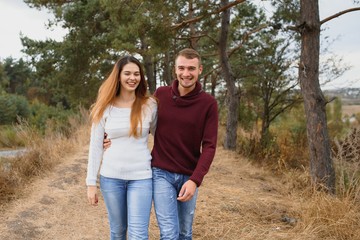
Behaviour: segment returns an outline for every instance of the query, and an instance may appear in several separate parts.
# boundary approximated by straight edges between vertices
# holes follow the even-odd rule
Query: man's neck
[[[193,86],[189,88],[186,88],[182,87],[179,83],[178,88],[178,89],[180,96],[183,96],[189,93],[195,89],[196,85],[193,85]]]

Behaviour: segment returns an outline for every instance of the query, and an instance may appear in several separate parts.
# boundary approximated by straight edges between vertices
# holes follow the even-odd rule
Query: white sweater
[[[88,185],[96,185],[98,173],[100,167],[100,174],[106,177],[127,180],[135,180],[152,178],[151,161],[151,155],[148,146],[149,129],[153,136],[156,128],[157,114],[157,104],[155,100],[150,98],[147,103],[143,106],[142,119],[142,132],[140,138],[129,137],[131,108],[118,108],[114,106],[110,106],[106,109],[100,122],[92,125],[91,132],[86,183]],[[105,131],[111,141],[111,145],[105,152],[103,149],[103,141]]]

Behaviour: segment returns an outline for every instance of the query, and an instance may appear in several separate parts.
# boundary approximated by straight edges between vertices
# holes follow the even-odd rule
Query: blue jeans
[[[111,240],[125,240],[127,229],[128,231],[128,239],[140,240],[143,239],[148,239],[148,230],[150,215],[152,200],[152,179],[134,180],[125,180],[103,177],[105,176],[100,176],[100,187],[104,200],[107,209],[110,227],[110,232]]]
[[[156,216],[160,230],[160,240],[185,240],[192,239],[192,226],[194,217],[198,188],[196,191],[192,199],[186,202],[177,201],[178,194],[182,186],[189,178],[189,176],[170,172],[157,168],[153,168],[153,197]]]

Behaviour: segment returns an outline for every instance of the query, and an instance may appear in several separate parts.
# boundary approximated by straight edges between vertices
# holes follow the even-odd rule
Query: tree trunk
[[[169,65],[171,61],[169,51],[166,51],[164,54],[164,58],[163,75],[163,79],[167,86],[169,86],[171,83],[173,79],[172,71],[170,65]]]
[[[335,193],[335,174],[331,155],[330,142],[328,134],[326,112],[326,101],[321,90],[319,82],[319,60],[320,38],[320,26],[319,15],[318,0],[301,0],[301,51],[299,71],[299,76],[301,91],[303,96],[307,122],[307,133],[310,155],[310,169],[312,181],[316,188],[328,191],[331,193]]]
[[[268,146],[269,140],[270,140],[269,137],[270,118],[270,114],[269,103],[268,99],[265,99],[262,116],[261,131],[260,142],[264,148],[265,147]]]
[[[226,133],[224,143],[224,148],[234,150],[236,149],[237,136],[238,116],[238,108],[240,100],[238,90],[235,83],[236,80],[232,72],[227,53],[227,41],[229,29],[230,19],[230,10],[228,9],[222,13],[221,28],[219,44],[220,58],[221,65],[222,69],[222,73],[226,83],[227,91],[227,105],[228,109],[227,118]],[[221,0],[221,7],[228,5],[228,0]]]
[[[211,74],[211,95],[215,97],[215,90],[217,83],[216,85],[217,81],[216,83],[217,79],[217,76],[215,74]]]
[[[147,80],[148,87],[151,94],[155,92],[156,88],[156,81],[154,73],[154,69],[153,56],[148,53],[149,47],[144,38],[142,38],[141,41],[141,46],[143,61],[144,63],[145,73]]]
[[[156,83],[154,75],[154,65],[152,60],[152,56],[146,54],[143,56],[145,72],[147,78],[147,82],[149,87],[149,90],[151,94],[155,92],[156,88]]]
[[[190,44],[191,48],[197,50],[197,43],[198,39],[196,38],[195,37],[196,34],[195,23],[191,23],[189,24],[190,32]],[[189,19],[192,19],[194,16],[193,0],[189,1],[189,10],[188,15]]]

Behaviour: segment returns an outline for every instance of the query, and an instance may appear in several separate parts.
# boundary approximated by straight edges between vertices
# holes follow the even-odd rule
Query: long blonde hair
[[[144,73],[141,63],[135,57],[131,56],[125,56],[118,60],[114,66],[112,71],[109,76],[101,85],[99,89],[97,99],[95,103],[91,107],[90,116],[92,123],[98,123],[101,119],[103,115],[106,108],[110,105],[114,103],[116,97],[120,95],[121,87],[120,80],[121,72],[126,64],[131,63],[135,63],[139,67],[140,73],[140,82],[138,86],[135,91],[135,100],[131,108],[130,123],[130,127],[129,136],[139,137],[141,135],[142,127],[142,107],[147,101],[149,97],[147,94],[147,84],[145,80]],[[140,123],[140,131],[138,131],[138,126]]]

